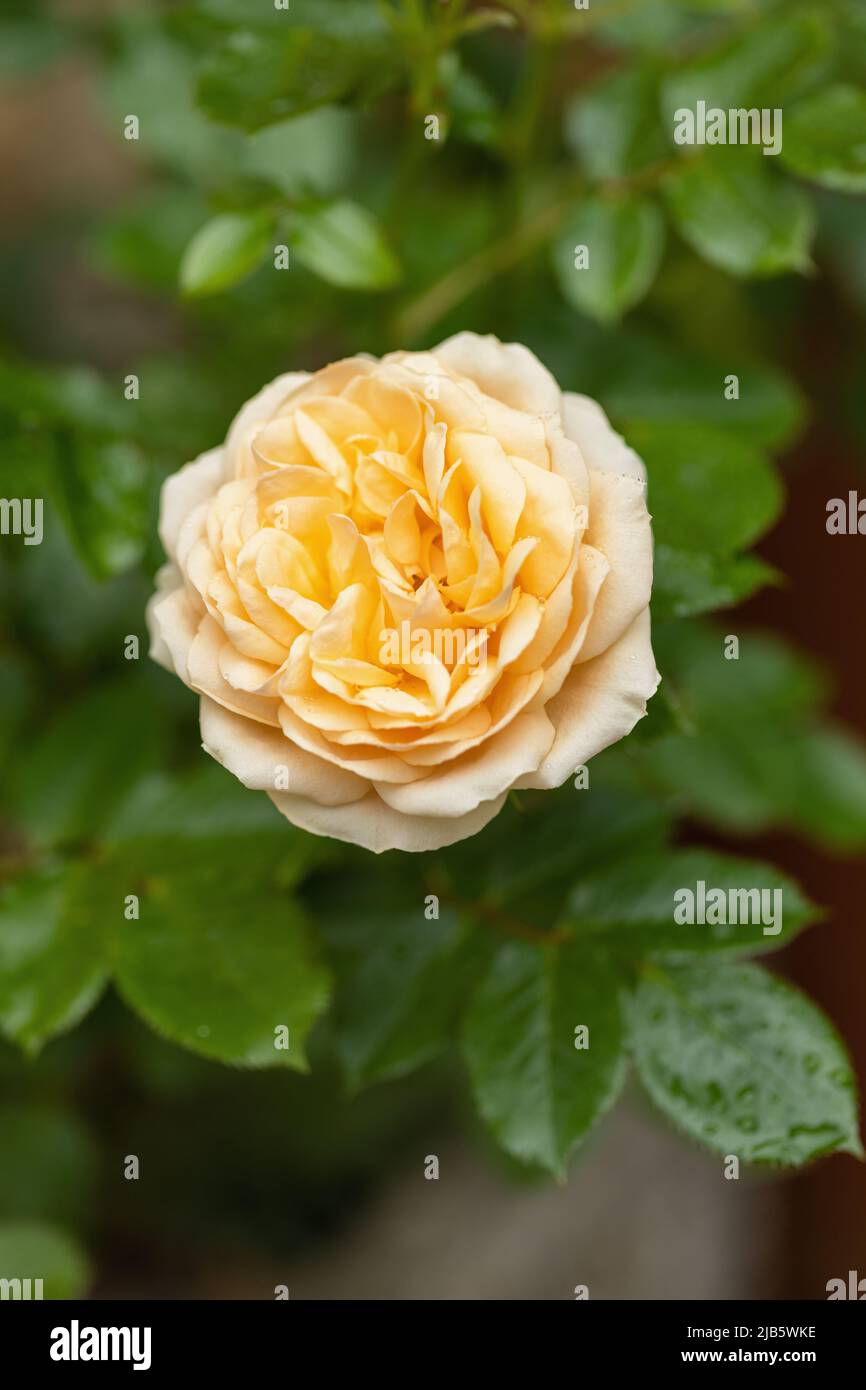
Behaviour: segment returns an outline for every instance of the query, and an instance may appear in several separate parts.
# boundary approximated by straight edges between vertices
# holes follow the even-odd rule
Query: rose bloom
[[[642,462],[612,429],[600,407],[586,397],[562,393],[549,373],[526,347],[461,332],[432,351],[346,359],[317,372],[282,375],[241,409],[224,443],[167,479],[162,494],[161,535],[169,558],[148,611],[155,657],[200,695],[203,747],[248,787],[265,791],[282,814],[300,828],[373,849],[431,850],[474,834],[497,814],[512,788],[555,788],[596,753],[630,732],[659,683],[649,639],[652,544]],[[419,634],[429,638],[463,631],[463,642],[382,643],[383,633]]]

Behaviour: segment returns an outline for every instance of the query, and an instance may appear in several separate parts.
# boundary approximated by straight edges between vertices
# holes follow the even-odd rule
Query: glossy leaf
[[[797,103],[786,115],[781,158],[797,174],[830,189],[850,193],[866,192],[866,90],[849,85],[838,84],[829,86]]]
[[[674,224],[687,243],[710,262],[737,276],[770,276],[789,271],[807,272],[811,266],[810,249],[815,228],[815,212],[805,191],[766,170],[767,158],[752,158],[728,151],[709,154],[686,163],[665,181],[665,195]]]
[[[691,61],[676,63],[663,85],[663,108],[672,125],[675,110],[683,108],[695,109],[699,100],[705,102],[707,108],[776,108],[820,78],[825,68],[831,41],[831,29],[827,17],[816,7],[805,7],[790,14],[769,16],[761,23],[742,27]]]
[[[155,499],[157,481],[144,451],[131,441],[123,439],[109,440],[77,435],[65,438],[52,475],[53,497],[76,549],[90,572],[96,579],[106,579],[127,571],[143,558]]]
[[[729,555],[753,542],[776,520],[782,508],[784,494],[775,469],[763,453],[741,437],[718,430],[688,425],[642,425],[631,432],[630,441],[647,465],[649,506],[653,516],[653,532],[658,544],[701,553]]]
[[[3,802],[10,817],[36,845],[47,846],[83,839],[94,840],[137,779],[157,759],[162,742],[161,727],[149,716],[153,701],[148,682],[128,679],[96,684],[51,717],[45,718],[12,764],[3,789]]]
[[[860,740],[845,730],[831,725],[813,729],[797,742],[795,756],[803,791],[791,808],[797,825],[819,843],[842,850],[858,849],[866,843],[866,753]]]
[[[348,201],[340,201],[309,209],[295,209],[291,216],[291,242],[294,254],[300,262],[329,283],[345,288],[371,291],[389,288],[400,279],[400,268],[377,219],[367,209]]]
[[[794,385],[776,366],[752,360],[736,362],[739,395],[735,402],[725,397],[726,379],[732,370],[730,358],[700,356],[660,336],[643,331],[622,337],[610,366],[600,378],[596,394],[627,439],[635,426],[674,426],[701,425],[746,437],[752,446],[779,447],[791,441],[803,423],[804,404]]]
[[[77,1024],[95,1003],[106,983],[105,945],[99,917],[97,877],[82,866],[68,870],[46,868],[26,874],[7,885],[0,895],[0,1031],[30,1054],[36,1054],[49,1039]]]
[[[569,303],[603,322],[615,321],[640,301],[650,288],[659,266],[664,244],[664,221],[657,206],[647,198],[629,196],[615,199],[589,197],[578,201],[553,245],[554,266],[562,293]],[[582,255],[588,255],[587,264],[581,264]]]
[[[650,69],[636,68],[621,71],[572,101],[565,110],[565,135],[568,145],[579,158],[588,175],[595,180],[607,180],[627,176],[666,157],[669,149],[660,125],[658,110],[657,78]]]
[[[709,554],[659,544],[655,547],[652,610],[657,619],[689,617],[734,607],[765,586],[783,582],[780,573],[756,555],[728,556]]]
[[[480,1113],[506,1151],[524,1162],[539,1164],[558,1175],[564,1174],[571,1153],[618,1096],[625,1074],[617,972],[605,953],[572,945],[541,947],[516,942],[503,947],[470,1004],[465,1021],[464,1049]],[[588,1048],[578,1049],[576,1028],[588,1028]]]
[[[155,1030],[197,1053],[235,1065],[307,1068],[303,1045],[308,1031],[327,1003],[329,978],[312,951],[308,925],[299,907],[281,884],[279,859],[272,844],[252,837],[242,841],[211,837],[197,842],[158,839],[129,842],[104,872],[112,884],[111,955],[115,980],[124,998]],[[139,897],[139,919],[125,920],[123,904],[130,893]]]
[[[288,11],[260,10],[251,25],[248,6],[206,59],[198,85],[198,101],[214,120],[252,130],[360,94],[383,90],[400,77],[401,55],[377,5],[366,0],[343,0],[339,3],[297,0]]]
[[[427,878],[432,891],[439,887],[482,920],[488,915],[493,926],[515,920],[545,930],[555,925],[569,888],[585,873],[608,863],[615,863],[624,852],[661,852],[670,826],[666,807],[631,780],[622,785],[606,759],[594,759],[588,770],[588,785],[577,787],[571,778],[559,790],[520,796],[517,805],[509,803],[480,835],[431,857]]]
[[[723,633],[694,627],[677,641],[673,631],[656,633],[657,659],[676,687],[694,727],[692,734],[663,737],[641,753],[655,784],[675,794],[681,805],[715,826],[743,833],[777,825],[800,829],[820,842],[844,852],[866,844],[866,759],[859,743],[841,728],[819,724],[819,702],[826,694],[821,674],[777,639],[755,632],[743,637],[736,660],[725,660]]]
[[[577,883],[568,900],[562,922],[580,940],[590,937],[632,957],[685,956],[695,953],[743,953],[779,949],[817,915],[796,884],[771,866],[703,849],[685,850],[626,858],[605,872],[588,874]],[[705,922],[676,919],[684,917],[690,903]],[[706,898],[718,890],[725,895],[725,905],[720,911],[716,898]],[[694,896],[690,900],[683,896],[683,889]],[[703,890],[704,911],[699,910]]]
[[[196,234],[186,248],[180,268],[180,285],[183,293],[189,297],[214,294],[234,286],[253,272],[262,262],[273,243],[274,225],[272,216],[268,212],[254,210],[249,212],[225,213],[210,220]]]
[[[269,180],[282,192],[292,197],[305,194],[324,196],[335,194],[349,180],[357,155],[358,121],[354,113],[343,108],[329,106],[270,125],[250,136],[246,146],[245,167],[250,174]]]
[[[350,1082],[354,1085],[404,1074],[441,1052],[454,1039],[459,1011],[485,960],[491,943],[481,929],[443,903],[438,905],[439,918],[427,918],[428,895],[418,895],[415,906],[356,902],[340,911],[316,915],[335,974],[335,1004],[333,1022],[337,1047]]]
[[[640,1078],[654,1102],[675,1125],[721,1154],[738,1156],[741,1161],[793,1165],[838,1150],[860,1154],[853,1074],[842,1044],[828,1020],[803,994],[754,965],[702,965],[649,971],[631,995],[626,1008],[631,1049]]]

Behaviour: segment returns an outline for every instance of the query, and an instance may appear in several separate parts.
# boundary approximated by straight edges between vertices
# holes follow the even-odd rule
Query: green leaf
[[[261,210],[220,214],[209,221],[196,233],[184,252],[179,275],[182,292],[188,297],[216,294],[235,285],[252,273],[264,259],[273,242],[274,222],[271,213]]]
[[[630,196],[615,199],[596,197],[585,198],[577,204],[553,243],[553,263],[563,295],[570,304],[603,322],[615,321],[642,299],[652,284],[660,262],[664,244],[664,221],[656,205],[648,199]],[[588,264],[580,269],[575,263],[581,247],[588,248]]]
[[[654,1102],[676,1126],[721,1154],[738,1156],[742,1161],[797,1165],[826,1153],[842,1150],[860,1156],[854,1077],[841,1042],[827,1019],[799,992],[755,965],[714,965],[662,970],[655,967],[639,984],[626,1005],[630,1044],[640,1078]]]
[[[838,38],[839,50],[843,57],[842,67],[859,82],[866,80],[866,13],[860,0],[839,0],[837,12],[839,25]]]
[[[103,942],[95,914],[94,877],[87,868],[79,867],[66,870],[47,868],[32,872],[7,885],[0,895],[0,1030],[32,1056],[52,1037],[73,1027],[92,1007],[103,990],[107,978]]]
[[[795,747],[794,754],[802,782],[803,795],[798,797],[792,808],[797,825],[818,842],[834,849],[853,850],[866,845],[866,751],[862,742],[840,728],[829,726],[815,729],[803,735]]]
[[[707,24],[706,15],[690,13],[699,6],[690,6],[688,11],[670,0],[641,0],[640,5],[620,8],[609,3],[610,16],[605,13],[607,6],[598,5],[598,34],[613,44],[631,47],[654,54],[667,55],[674,46],[700,43]],[[575,17],[578,23],[583,16],[579,15]]]
[[[386,241],[378,220],[368,210],[353,202],[343,200],[308,209],[294,209],[290,217],[291,244],[299,261],[329,283],[343,288],[373,291],[389,288],[399,280],[401,273],[399,264]]]
[[[36,561],[18,564],[6,563],[13,558],[8,551],[0,557],[0,593],[10,617],[21,624],[38,652],[58,663],[58,669],[66,669],[71,662],[97,662],[104,658],[117,662],[118,632],[124,634],[141,619],[151,586],[139,571],[131,571],[108,584],[95,580],[83,565],[53,507],[44,509],[45,533]],[[0,800],[7,800],[7,786],[0,787]],[[57,604],[57,594],[63,592],[64,604]],[[75,622],[69,622],[69,612],[75,613]]]
[[[866,192],[866,91],[849,85],[835,84],[805,98],[786,113],[781,157],[784,163],[796,173],[829,189],[853,193]]]
[[[657,77],[651,70],[639,67],[618,72],[587,93],[571,101],[565,111],[565,140],[590,178],[600,181],[625,177],[664,158],[669,150],[659,123]]]
[[[232,27],[205,62],[198,85],[198,101],[213,119],[251,131],[326,104],[342,102],[356,96],[372,97],[397,81],[402,74],[402,57],[377,5],[363,0],[342,0],[338,6],[305,0],[288,11],[270,11],[270,22],[248,27],[248,10],[240,19],[241,27]],[[256,18],[266,19],[263,9]]]
[[[740,394],[736,403],[725,398],[725,379],[731,370],[731,357],[708,358],[672,344],[659,334],[631,332],[628,337],[620,335],[612,365],[593,392],[628,439],[634,426],[699,424],[746,436],[752,445],[768,448],[778,448],[794,439],[803,421],[804,407],[796,388],[776,366],[750,360],[736,365]]]
[[[676,796],[682,808],[727,831],[752,833],[773,825],[794,827],[819,842],[845,852],[866,843],[863,800],[866,795],[866,757],[862,743],[837,727],[818,724],[818,702],[826,695],[825,683],[812,666],[777,639],[753,631],[742,638],[737,660],[725,660],[723,632],[692,626],[681,631],[656,627],[654,638],[658,664],[675,686],[698,736],[665,736],[640,752],[652,783]]]
[[[673,222],[685,240],[706,260],[737,276],[772,276],[788,271],[808,271],[812,265],[809,253],[816,223],[814,208],[803,190],[769,173],[757,160],[764,157],[716,151],[685,163],[665,180],[664,191]]]
[[[66,368],[29,367],[17,362],[1,362],[0,367],[0,406],[18,417],[18,424],[22,432],[21,445],[30,445],[23,457],[5,455],[0,463],[3,469],[27,469],[33,465],[33,430],[66,427],[75,430],[89,430],[98,435],[125,434],[130,422],[129,407],[116,381],[112,384],[92,368],[81,366]]]
[[[2,800],[10,815],[34,844],[44,846],[61,844],[83,838],[93,839],[105,825],[137,779],[158,759],[162,740],[160,727],[153,717],[152,693],[148,682],[127,677],[90,687],[27,740],[6,777]]]
[[[813,664],[778,637],[768,633],[750,632],[743,641],[737,661],[725,660],[723,630],[707,625],[693,624],[686,628],[668,628],[654,635],[664,665],[701,721],[714,715],[728,721],[733,713],[737,724],[750,714],[765,714],[772,723],[811,714],[817,704],[827,693],[827,682]]]
[[[130,441],[93,439],[84,433],[64,439],[52,475],[53,497],[76,549],[94,578],[104,580],[127,571],[140,561],[144,555],[156,492],[157,480],[142,449]]]
[[[817,915],[813,906],[805,899],[796,883],[769,865],[702,849],[684,849],[624,858],[611,868],[582,878],[569,896],[562,924],[580,940],[591,937],[633,959],[720,952],[741,953],[776,949],[787,943]],[[677,922],[684,889],[698,897],[701,881],[707,894],[716,889],[725,893],[726,907],[720,912],[708,905],[703,915],[708,918],[734,915],[752,920],[729,922]]]
[[[327,1002],[328,976],[310,949],[307,922],[292,893],[300,877],[332,850],[288,826],[267,799],[238,786],[219,768],[174,782],[159,773],[138,782],[105,832],[105,843],[77,863],[25,876],[9,884],[0,903],[0,1028],[30,1052],[79,1020],[96,1001],[110,970],[126,999],[157,1031],[201,1054],[237,1065],[283,1065],[304,1070],[303,1039]],[[275,1046],[276,1028],[289,1028],[289,1049]],[[125,917],[130,897],[138,898],[138,919]]]
[[[64,1225],[80,1226],[93,1194],[97,1176],[97,1154],[90,1136],[75,1114],[44,1105],[5,1104],[0,1110],[0,1220],[46,1218]]]
[[[543,930],[554,926],[570,888],[580,875],[638,849],[659,850],[665,842],[670,819],[659,800],[631,781],[623,785],[611,771],[610,761],[594,759],[589,768],[589,786],[578,790],[570,780],[560,790],[520,794],[520,809],[509,803],[479,835],[431,856],[427,879],[432,891],[440,891],[461,902],[478,916],[490,915],[516,919]]]
[[[663,84],[663,108],[672,132],[675,110],[682,108],[695,109],[699,100],[705,102],[707,108],[776,108],[823,75],[831,42],[831,28],[828,18],[816,8],[799,10],[788,16],[772,15],[762,23],[744,26],[716,47],[687,63],[677,62]]]
[[[646,755],[661,783],[679,794],[683,805],[713,825],[741,833],[752,833],[773,825],[788,826],[833,849],[847,852],[866,845],[864,798],[866,794],[866,757],[861,743],[842,731],[799,728],[788,721],[776,726],[765,712],[749,711],[727,732],[720,715],[704,724],[699,738],[662,740]]]
[[[327,196],[336,193],[349,179],[357,158],[357,115],[348,109],[328,106],[272,125],[250,136],[246,146],[245,169],[249,174],[268,180],[282,192],[292,197],[304,194]]]
[[[327,1003],[329,978],[310,950],[308,925],[299,906],[285,889],[294,882],[295,868],[281,866],[278,846],[267,838],[213,838],[198,841],[175,838],[131,841],[118,850],[103,872],[103,895],[113,900],[110,947],[115,979],[123,997],[156,1031],[199,1054],[235,1065],[306,1068],[303,1044],[308,1031]],[[139,920],[125,920],[122,904],[129,893],[139,896]],[[279,1028],[288,1028],[288,1047],[277,1046]]]
[[[699,426],[648,425],[632,429],[629,440],[647,465],[649,502],[656,542],[684,550],[728,555],[749,545],[774,523],[781,511],[785,494],[774,468],[765,455],[740,436]],[[734,414],[738,403],[730,402]]]
[[[205,761],[181,777],[155,771],[137,780],[109,825],[108,837],[114,846],[155,835],[203,841],[213,837],[233,837],[250,836],[269,840],[283,855],[294,853],[305,867],[330,853],[329,842],[295,832],[279,814],[268,798],[251,791],[231,777],[217,764]]]
[[[37,1297],[33,1280],[42,1279],[42,1298],[64,1300],[82,1298],[91,1278],[87,1260],[76,1242],[64,1232],[46,1224],[32,1222],[14,1221],[0,1224],[0,1280],[31,1280],[30,1297]],[[14,1290],[9,1296],[16,1297]]]
[[[456,50],[450,50],[440,58],[438,66],[439,81],[447,103],[446,132],[470,143],[495,149],[502,135],[502,114],[495,100],[479,77],[462,63]]]
[[[606,955],[588,946],[534,946],[516,942],[503,947],[470,1004],[465,1021],[464,1049],[480,1113],[506,1151],[522,1161],[539,1164],[556,1174],[564,1175],[570,1154],[619,1095],[625,1075],[618,972]],[[578,1050],[576,1028],[587,1026],[589,1046]]]
[[[736,606],[764,586],[782,582],[782,575],[757,555],[721,556],[680,549],[659,543],[655,549],[652,606],[654,616],[659,620],[689,617]]]
[[[415,909],[381,902],[382,893],[371,894],[379,903],[359,901],[356,892],[342,910],[316,914],[316,921],[328,948],[335,977],[335,1003],[333,1019],[337,1048],[350,1083],[354,1086],[405,1074],[438,1054],[454,1040],[459,1012],[489,952],[489,939],[465,917],[441,904],[438,919],[426,920],[424,896],[417,892]]]

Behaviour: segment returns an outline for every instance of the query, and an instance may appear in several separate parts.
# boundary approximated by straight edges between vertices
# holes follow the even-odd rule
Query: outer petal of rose
[[[226,477],[242,476],[246,471],[245,449],[257,427],[275,416],[284,399],[310,379],[310,372],[285,373],[267,385],[246,403],[235,417],[229,429],[225,445]]]
[[[147,604],[146,619],[151,639],[150,656],[189,685],[187,658],[203,615],[202,609],[184,585],[181,575],[174,564],[170,563],[161,568],[157,576],[157,589]]]
[[[248,788],[274,792],[278,769],[287,768],[287,779],[293,795],[313,798],[326,807],[359,801],[370,788],[365,780],[328,764],[299,748],[278,731],[231,712],[204,695],[199,713],[203,748]]]
[[[220,667],[221,650],[227,640],[221,626],[208,616],[201,619],[187,657],[188,683],[203,696],[208,696],[228,709],[265,725],[278,726],[277,710],[279,702],[276,698],[246,692],[232,687],[223,677]]]
[[[590,468],[617,473],[627,473],[645,483],[646,471],[643,463],[635,452],[612,427],[603,409],[591,398],[574,393],[564,393],[562,413],[563,425],[566,435],[579,445],[585,461]]]
[[[176,559],[177,540],[183,525],[194,510],[213,496],[224,480],[225,455],[220,446],[203,454],[168,478],[163,485],[160,503],[159,535],[165,549],[170,559]]]
[[[405,815],[392,809],[371,789],[363,799],[344,806],[325,807],[309,799],[283,792],[269,792],[270,797],[277,809],[293,824],[311,833],[352,843],[378,854],[393,849],[409,852],[423,852],[438,849],[474,835],[496,816],[503,806],[505,797],[481,804],[468,814],[450,819]]]
[[[584,540],[604,554],[610,565],[610,572],[596,599],[591,621],[577,659],[581,662],[591,660],[617,641],[650,601],[653,570],[653,547],[650,517],[646,507],[644,486],[632,476],[590,469],[590,487],[589,526]]]
[[[441,818],[466,815],[481,803],[500,796],[509,790],[521,776],[537,769],[553,743],[556,731],[543,709],[524,712],[501,732],[480,745],[478,749],[439,772],[403,786],[376,785],[383,800],[397,811],[410,816],[422,815]]]
[[[635,620],[620,641],[592,661],[575,667],[556,696],[546,705],[546,712],[557,731],[551,749],[536,771],[525,776],[514,785],[526,788],[550,788],[560,786],[574,770],[611,744],[626,736],[645,713],[647,701],[656,690],[660,677],[655,667],[650,638],[650,616],[647,608]]]
[[[450,369],[475,381],[483,392],[514,408],[541,415],[558,413],[561,408],[561,392],[554,378],[529,349],[519,344],[504,344],[494,335],[480,335],[470,332],[461,332],[447,339],[433,350],[433,355]]]

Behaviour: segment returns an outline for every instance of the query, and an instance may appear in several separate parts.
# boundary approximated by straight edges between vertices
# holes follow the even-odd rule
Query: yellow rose
[[[169,477],[162,494],[161,535],[169,557],[149,609],[154,656],[201,695],[201,731],[204,748],[248,787],[265,791],[288,820],[307,830],[379,850],[430,850],[474,834],[497,814],[511,788],[551,788],[632,729],[659,683],[649,639],[652,544],[642,465],[589,398],[561,393],[551,375],[526,348],[463,332],[429,352],[347,359],[313,374],[286,374],[242,408],[222,445]]]

